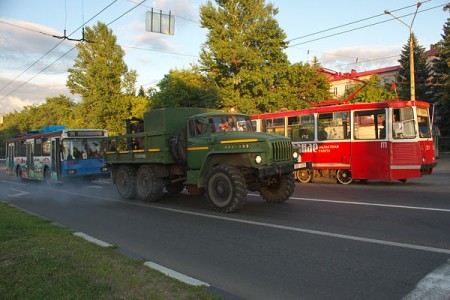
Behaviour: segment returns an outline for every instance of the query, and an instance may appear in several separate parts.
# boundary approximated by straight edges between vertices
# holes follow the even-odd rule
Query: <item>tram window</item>
[[[392,132],[393,138],[398,139],[411,139],[416,137],[415,126],[414,115],[412,107],[404,107],[406,108],[393,109]]]
[[[417,116],[419,131],[419,136],[422,138],[429,138],[431,137],[430,120],[428,109],[424,108],[417,108]]]
[[[275,134],[284,136],[285,134],[285,129],[284,124],[285,124],[284,120],[285,118],[283,116],[282,118],[266,119],[264,123],[265,126],[264,131],[271,134]]]
[[[384,109],[378,109],[380,110],[358,111],[354,111],[354,138],[357,140],[367,140],[384,139],[386,138],[385,131],[385,126],[386,114]]]
[[[318,119],[318,140],[342,140],[350,138],[349,113],[350,112],[344,111],[346,112],[325,113],[319,114]]]
[[[296,142],[301,141],[314,141],[314,114],[308,115],[296,116],[288,117],[288,135],[292,141]]]

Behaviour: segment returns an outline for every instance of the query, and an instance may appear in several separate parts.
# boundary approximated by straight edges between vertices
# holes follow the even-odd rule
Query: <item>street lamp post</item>
[[[409,28],[410,34],[410,41],[409,45],[410,57],[410,89],[411,99],[409,100],[415,100],[415,88],[414,57],[414,51],[413,34],[412,27],[418,10],[422,3],[418,1],[416,8],[413,18],[410,25],[407,24],[400,19],[393,15],[390,11],[386,10],[384,12],[385,14],[389,14],[390,15],[394,18],[396,19]]]

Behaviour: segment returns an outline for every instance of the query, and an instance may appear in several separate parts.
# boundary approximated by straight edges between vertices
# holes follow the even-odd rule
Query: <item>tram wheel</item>
[[[338,170],[337,173],[337,178],[338,182],[345,185],[349,184],[354,180],[351,178],[351,174],[349,170]]]
[[[312,178],[312,174],[310,170],[298,170],[300,171],[295,171],[295,178],[302,183],[308,183],[310,182]]]

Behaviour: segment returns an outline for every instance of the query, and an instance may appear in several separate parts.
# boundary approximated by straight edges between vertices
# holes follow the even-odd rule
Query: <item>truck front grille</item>
[[[289,141],[280,141],[276,142],[272,142],[272,156],[274,161],[288,161],[292,160],[293,147],[291,142]]]

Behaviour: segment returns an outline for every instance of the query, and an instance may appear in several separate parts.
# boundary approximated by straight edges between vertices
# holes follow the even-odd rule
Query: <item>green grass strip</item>
[[[113,248],[104,248],[88,242],[80,238],[73,236],[71,232],[52,224],[48,221],[27,214],[12,207],[0,201],[0,299],[220,299],[207,292],[205,287],[193,287],[168,277],[143,265],[143,261],[133,260],[121,255]]]

